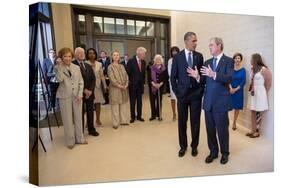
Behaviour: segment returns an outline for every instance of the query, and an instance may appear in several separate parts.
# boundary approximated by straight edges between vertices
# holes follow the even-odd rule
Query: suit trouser
[[[141,118],[142,114],[142,89],[140,83],[138,86],[134,87],[129,87],[130,106],[131,118],[131,119],[135,119],[136,114],[135,113],[135,105],[137,101],[137,118]]]
[[[221,112],[205,111],[205,117],[207,134],[208,144],[209,149],[211,154],[216,155],[217,155],[219,150],[218,146],[217,137],[216,135],[218,134],[218,136],[220,147],[221,154],[229,155],[229,128],[228,130],[229,123],[228,112]]]
[[[180,99],[177,100],[178,114],[178,124],[179,144],[181,149],[186,149],[188,145],[187,136],[187,132],[186,134],[187,128],[188,112],[188,108],[190,108],[190,116],[191,134],[192,138],[191,147],[195,149],[198,146],[199,142],[200,128],[200,124],[201,108],[202,100],[197,100],[187,101]]]
[[[121,124],[125,124],[125,123],[127,124],[129,119],[128,114],[128,102],[126,102],[122,104],[111,104],[112,118],[113,125],[114,127],[118,127]]]
[[[65,144],[68,146],[74,145],[76,143],[81,143],[85,141],[84,136],[82,130],[82,119],[81,115],[82,109],[82,100],[78,103],[76,102],[74,96],[73,98],[59,99],[61,115],[64,129],[64,134]]]
[[[91,98],[85,99],[87,98],[83,98],[83,104],[82,121],[84,126],[84,114],[86,111],[87,123],[88,133],[90,134],[96,132],[96,130],[94,126],[94,111],[93,113],[94,107],[94,102],[93,98],[89,97]]]
[[[160,92],[160,100],[159,102],[158,94],[159,90],[158,92],[157,90],[155,96],[152,92],[151,99],[151,110],[152,118],[159,117],[160,117],[160,103],[162,107],[162,93]]]

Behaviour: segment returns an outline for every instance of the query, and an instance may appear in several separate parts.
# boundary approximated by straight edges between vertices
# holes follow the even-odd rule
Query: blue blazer
[[[107,76],[108,67],[110,64],[111,63],[110,58],[107,57],[105,62],[102,61],[102,59],[97,60],[102,64],[102,65],[104,76]]]
[[[178,100],[179,99],[186,99],[189,94],[192,93],[192,99],[199,99],[201,100],[203,94],[204,84],[204,79],[201,75],[199,84],[195,79],[190,77],[186,71],[188,67],[187,60],[185,53],[185,50],[181,50],[177,55],[173,57],[173,61],[172,66],[170,79],[171,81],[172,88]],[[193,67],[194,69],[196,65],[200,75],[200,69],[203,65],[204,62],[202,54],[198,52],[194,51],[193,54]]]
[[[206,77],[206,85],[204,93],[203,109],[206,111],[221,112],[225,112],[231,110],[231,96],[229,90],[229,85],[231,82],[234,69],[234,63],[233,59],[227,56],[223,55],[220,60],[217,66],[216,71],[216,79],[210,78],[211,77]],[[205,62],[205,66],[211,65],[209,66],[212,67],[213,57]]]
[[[43,60],[43,69],[44,75],[47,79],[48,82],[50,82],[51,78],[55,77],[54,68],[54,66],[50,58],[47,58]]]

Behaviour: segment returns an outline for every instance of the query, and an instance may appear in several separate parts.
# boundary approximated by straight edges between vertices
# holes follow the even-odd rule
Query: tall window
[[[160,41],[161,53],[163,56],[165,60],[166,63],[168,60],[168,55],[169,57],[167,46],[166,48],[167,44],[168,39],[167,41],[168,35],[167,28],[167,24],[163,23],[160,23]]]
[[[166,63],[168,59],[169,37],[168,30],[169,22],[169,18],[146,15],[136,15],[133,13],[129,14],[128,12],[117,12],[99,8],[83,9],[80,7],[72,6],[74,15],[73,15],[75,27],[74,26],[75,40],[75,46],[81,46],[86,48],[93,47],[99,51],[102,50],[108,51],[109,56],[112,49],[117,49],[121,54],[121,58],[124,54],[122,53],[128,53],[132,56],[135,52],[134,48],[141,45],[149,49],[147,57],[147,61],[151,61],[151,58],[157,53],[162,54]]]
[[[115,17],[117,18],[111,17],[92,16],[93,20],[93,24],[92,29],[94,34],[108,34],[123,35],[127,34],[128,35],[135,36],[150,37],[154,37],[155,35],[155,23],[151,21],[138,20],[130,19],[124,20],[126,19]],[[78,27],[79,33],[84,33],[86,27],[85,24],[85,15],[78,15],[78,23],[79,21]]]
[[[82,14],[79,14],[78,17],[77,21],[78,19],[78,46],[84,47],[85,49],[87,40],[86,25],[86,16]]]

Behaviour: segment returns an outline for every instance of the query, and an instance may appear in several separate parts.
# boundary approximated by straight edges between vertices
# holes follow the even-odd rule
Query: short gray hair
[[[210,40],[210,41],[213,40],[215,41],[216,45],[221,45],[221,51],[223,51],[224,46],[222,38],[218,37],[212,37]]]
[[[138,47],[136,50],[136,54],[142,53],[146,53],[148,51],[143,47]]]
[[[153,57],[155,58],[153,60],[155,64],[156,59],[160,59],[162,65],[164,62],[164,60],[161,54],[157,54]]]
[[[197,35],[193,32],[189,31],[190,32],[185,33],[184,37],[184,41],[187,40],[192,36],[196,36]]]
[[[75,48],[74,54],[76,55],[79,51],[83,51],[85,54],[85,50],[81,47],[76,47],[78,48]]]

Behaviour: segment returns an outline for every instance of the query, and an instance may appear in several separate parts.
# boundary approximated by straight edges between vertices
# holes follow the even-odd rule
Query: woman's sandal
[[[252,138],[256,138],[260,136],[260,134],[256,132],[256,133],[251,134],[249,137]]]
[[[246,136],[250,136],[254,134],[253,133],[249,133],[251,132],[247,133],[246,132]]]

